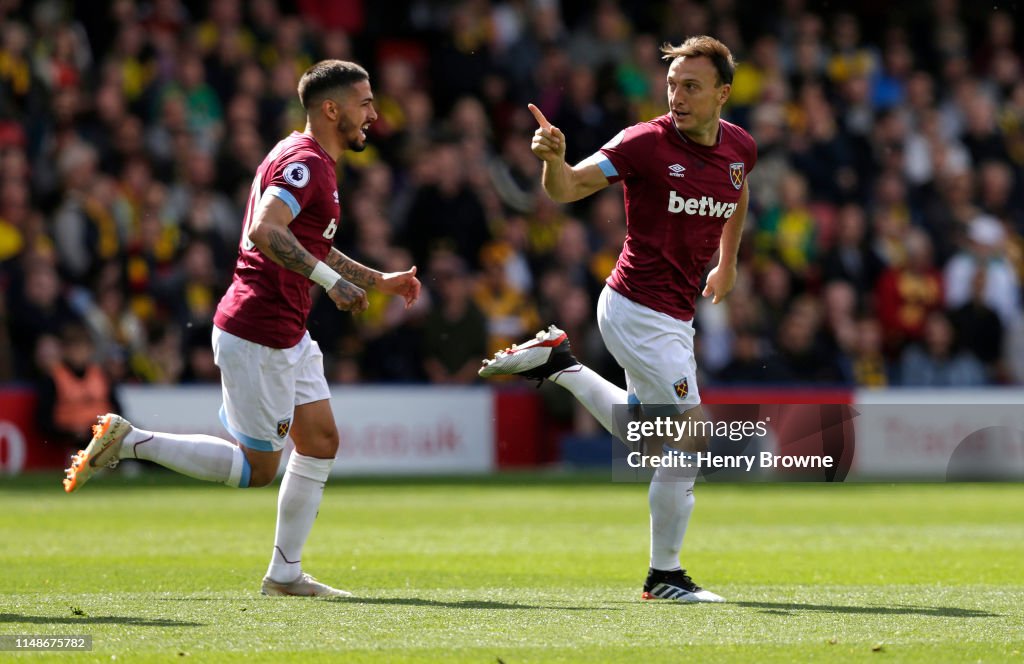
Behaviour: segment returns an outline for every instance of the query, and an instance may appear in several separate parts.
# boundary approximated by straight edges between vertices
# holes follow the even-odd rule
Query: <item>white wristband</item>
[[[328,290],[334,286],[342,277],[325,263],[319,260],[310,275],[310,279],[325,289]]]

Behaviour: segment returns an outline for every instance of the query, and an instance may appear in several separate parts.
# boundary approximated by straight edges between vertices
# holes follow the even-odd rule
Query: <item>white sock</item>
[[[613,406],[627,404],[627,394],[625,390],[604,379],[598,374],[585,366],[580,364],[561,371],[548,379],[569,390],[576,398],[600,423],[605,429],[614,434],[613,421]]]
[[[235,444],[227,440],[203,434],[179,435],[154,432],[134,428],[125,438],[121,447],[121,458],[132,458],[148,460],[187,476],[206,481],[220,482],[236,488],[248,488],[251,469],[243,451]]]
[[[322,459],[304,456],[294,451],[289,460],[280,489],[274,549],[267,576],[279,583],[288,583],[298,578],[301,573],[301,554],[318,512],[325,484],[335,459]]]
[[[687,527],[695,502],[693,492],[695,477],[695,469],[659,467],[656,471],[650,485],[649,494],[651,543],[650,554],[650,567],[660,570],[676,570],[681,568],[679,555]]]

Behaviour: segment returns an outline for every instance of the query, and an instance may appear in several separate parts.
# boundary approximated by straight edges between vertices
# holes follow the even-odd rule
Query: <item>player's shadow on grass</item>
[[[591,607],[543,606],[480,600],[443,601],[418,598],[353,598],[338,598],[333,602],[340,604],[392,605],[397,606],[428,607],[434,607],[454,609],[511,610],[530,610],[553,609],[568,611],[592,611],[596,610],[609,611],[619,611],[623,609],[610,607]]]
[[[116,616],[76,616],[72,617],[60,616],[41,616],[5,613],[0,613],[0,623],[51,624],[71,625],[80,624],[106,624],[148,627],[200,627],[206,624],[196,622],[165,619],[152,619],[136,617]]]
[[[762,609],[764,613],[787,615],[795,611],[813,611],[842,614],[910,615],[938,617],[979,618],[1001,617],[1003,615],[984,611],[954,607],[898,606],[887,607],[871,606],[819,605],[814,604],[771,602],[759,602],[740,601],[731,603],[738,606],[758,609]]]

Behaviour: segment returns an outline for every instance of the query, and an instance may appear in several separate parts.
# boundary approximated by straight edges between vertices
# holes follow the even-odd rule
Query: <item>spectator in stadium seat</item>
[[[402,300],[382,296],[374,291],[367,293],[369,306],[360,319],[358,334],[362,345],[362,363],[359,368],[360,378],[374,382],[399,383],[424,380],[421,357],[421,328],[424,320],[434,306],[428,293],[422,293],[419,299],[407,308]],[[385,272],[399,272],[412,263],[411,255],[405,249],[389,246],[377,260]],[[350,354],[342,343],[339,347],[341,358],[341,372],[345,370],[345,360]]]
[[[95,423],[97,413],[120,410],[113,382],[95,358],[95,346],[86,328],[80,322],[65,325],[60,334],[60,360],[51,367],[48,374],[38,383],[36,423],[48,442],[68,447],[77,447],[87,444],[92,435],[90,427]]]
[[[28,106],[29,97],[34,83],[31,69],[30,52],[33,37],[25,26],[13,20],[3,22],[0,38],[0,58],[5,64],[0,70],[0,117],[13,117],[25,111]]]
[[[926,233],[918,228],[912,228],[906,232],[904,243],[906,252],[905,262],[888,268],[880,275],[874,291],[878,316],[885,332],[885,344],[888,353],[895,358],[907,344],[922,341],[925,330],[925,322],[930,313],[943,308],[943,286],[942,275],[934,266],[931,243]]]
[[[429,312],[424,325],[422,341],[423,368],[430,382],[437,384],[468,384],[476,381],[480,360],[487,348],[487,320],[472,300],[471,293],[472,286],[464,262],[460,257],[448,251],[440,251],[432,257],[426,283],[437,296],[437,303]]]
[[[9,179],[5,178],[0,185],[0,263],[7,261],[21,253],[25,246],[25,236],[24,231],[30,211],[29,202],[29,190],[27,184],[20,179],[13,178]]]
[[[596,69],[605,64],[617,64],[625,60],[629,55],[628,48],[631,27],[618,3],[610,0],[602,0],[597,2],[589,22],[577,30],[569,40],[568,49],[572,62],[581,64],[589,68]]]
[[[601,89],[595,71],[588,67],[576,65],[572,68],[569,78],[565,97],[554,120],[557,126],[564,127],[567,133],[567,158],[574,162],[590,154],[608,140],[608,136],[614,136],[625,120],[621,115],[622,108],[615,108],[609,102],[607,91]]]
[[[784,143],[787,135],[786,126],[786,110],[780,103],[763,103],[753,108],[750,116],[752,124],[751,132],[758,144],[758,169],[751,174],[750,183],[752,204],[759,213],[778,206],[782,181],[790,171],[789,156]]]
[[[569,219],[560,228],[554,253],[552,258],[555,266],[570,278],[571,282],[574,286],[585,288],[595,303],[603,287],[603,280],[591,270],[590,261],[592,256],[590,247],[591,243],[586,226],[577,219]]]
[[[843,378],[835,355],[830,352],[821,341],[822,325],[822,312],[819,304],[813,296],[803,294],[793,302],[778,328],[776,343],[780,359],[785,371],[795,380],[808,383],[838,384]]]
[[[196,240],[189,243],[182,251],[177,272],[161,286],[165,308],[173,315],[174,322],[183,330],[208,323],[212,320],[219,293],[225,288],[223,280],[218,274],[214,263],[211,244],[201,240]]]
[[[539,317],[530,296],[508,282],[506,262],[512,258],[512,250],[504,243],[490,243],[483,248],[481,257],[482,273],[473,290],[473,300],[487,320],[488,333],[487,354],[492,354],[511,345],[516,339],[527,334],[541,323]]]
[[[9,292],[8,310],[17,312],[16,316],[9,317],[7,322],[12,345],[16,376],[22,379],[32,379],[35,375],[35,370],[32,363],[38,341],[45,335],[55,336],[67,325],[78,320],[63,294],[58,273],[50,261],[43,260],[36,254],[28,253],[22,257],[23,273],[16,274]]]
[[[1024,230],[1024,203],[1018,195],[1015,199],[1014,184],[1015,178],[1013,170],[1008,163],[997,161],[991,161],[981,164],[978,173],[978,204],[986,213],[995,217],[1009,222],[1009,228],[1019,233]]]
[[[878,67],[877,56],[874,51],[863,43],[858,18],[853,14],[844,12],[835,16],[832,26],[834,49],[827,66],[828,76],[835,84],[840,84],[854,77],[869,77],[875,74]]]
[[[806,178],[795,172],[789,172],[782,181],[779,205],[762,215],[756,235],[756,247],[759,254],[777,256],[786,269],[802,282],[809,278],[816,262],[816,232],[817,224],[808,206],[808,191]]]
[[[908,79],[913,69],[913,54],[906,41],[907,36],[903,30],[893,29],[886,36],[887,42],[882,57],[882,66],[876,71],[872,81],[872,96],[876,108],[884,109],[894,107],[902,103],[905,98]]]
[[[973,201],[974,189],[974,177],[969,173],[939,176],[923,204],[922,220],[926,223],[924,227],[931,237],[933,242],[937,264],[945,265],[949,259],[958,249],[970,220],[982,213]]]
[[[181,170],[175,183],[169,191],[165,211],[176,224],[186,226],[196,235],[216,234],[216,241],[221,247],[237,236],[239,212],[224,193],[214,188],[216,178],[215,161],[212,155],[203,150],[192,148],[188,154],[186,163],[180,164]]]
[[[788,270],[777,260],[769,259],[756,266],[753,272],[753,285],[761,304],[762,318],[763,322],[762,331],[774,334],[785,315],[790,302],[794,296],[795,290],[792,277]]]
[[[478,264],[480,250],[491,237],[484,208],[478,195],[468,184],[464,166],[459,159],[458,147],[450,142],[435,145],[429,158],[431,179],[420,186],[414,196],[404,221],[406,246],[411,250],[418,265],[426,263],[433,245],[450,244],[463,261],[474,267]]]
[[[133,356],[131,369],[133,374],[145,383],[165,385],[172,385],[180,382],[184,369],[184,359],[182,353],[182,330],[175,325],[164,323],[159,320],[154,320],[149,323],[146,335],[147,354]]]
[[[962,389],[987,385],[984,368],[980,361],[969,352],[958,349],[954,330],[946,314],[942,311],[933,311],[927,318],[924,328],[924,337],[922,343],[910,345],[901,355],[899,367],[899,384],[908,387],[953,387]]]
[[[592,242],[588,260],[589,276],[588,284],[592,287],[602,283],[605,275],[610,274],[617,260],[626,236],[626,229],[620,190],[616,187],[599,193],[593,197],[589,213],[587,230]],[[594,301],[600,294],[591,290],[591,297]]]
[[[965,131],[961,138],[971,155],[973,163],[979,164],[990,160],[1008,162],[1009,158],[1003,135],[996,121],[996,110],[994,101],[984,92],[967,100],[964,107],[966,120]]]
[[[904,170],[908,184],[915,187],[932,188],[945,177],[961,175],[969,173],[971,165],[971,158],[965,146],[957,140],[942,134],[941,120],[937,111],[929,108],[923,111],[913,132],[908,135],[905,146],[905,155]]]
[[[913,214],[902,170],[903,158],[903,145],[902,140],[899,145],[894,145],[884,148],[894,155],[895,163],[878,177],[868,214],[873,221],[876,249],[886,262],[890,264],[901,259],[903,234],[913,220]]]
[[[717,374],[717,381],[726,384],[757,385],[771,385],[783,383],[791,378],[791,374],[780,362],[778,357],[770,351],[768,346],[757,330],[749,327],[741,327],[735,331],[731,359]]]
[[[835,204],[851,199],[858,189],[859,185],[855,168],[855,154],[847,137],[840,131],[835,112],[821,85],[805,85],[800,94],[800,111],[803,116],[804,131],[794,134],[789,146],[790,160],[793,168],[805,178],[809,192],[808,201]]]
[[[951,312],[950,319],[957,338],[961,340],[963,347],[979,359],[986,368],[986,373],[990,380],[997,380],[1002,377],[1003,371],[1000,365],[1004,348],[1004,326],[998,315],[985,301],[987,272],[983,270],[977,270],[973,274],[971,288],[971,299],[961,307]]]
[[[858,203],[848,203],[838,209],[837,218],[837,231],[835,245],[822,257],[822,281],[827,284],[832,281],[844,281],[852,286],[857,294],[860,305],[864,306],[866,298],[874,291],[875,284],[885,265],[867,242],[865,212]]]
[[[890,384],[890,368],[883,353],[883,336],[881,326],[877,318],[866,316],[857,320],[855,324],[855,335],[852,348],[845,359],[848,366],[852,384],[859,387],[878,388],[885,387]]]
[[[57,166],[65,192],[54,219],[54,234],[61,271],[74,280],[86,280],[94,276],[101,262],[116,256],[123,250],[121,234],[110,207],[115,189],[112,180],[98,171],[97,153],[90,145],[79,141],[62,150]]]
[[[146,354],[143,323],[130,308],[123,273],[123,264],[119,261],[111,261],[103,265],[91,289],[77,288],[72,291],[71,302],[91,333],[96,348],[95,357],[106,369],[113,379],[122,380],[133,357]]]
[[[983,301],[996,312],[1004,325],[1011,326],[1021,314],[1020,303],[1020,283],[1017,275],[1006,255],[1008,235],[1004,225],[994,217],[983,215],[971,220],[967,230],[967,246],[951,258],[945,267],[944,275],[945,285],[945,304],[951,309],[957,309],[971,300],[974,283],[973,275],[981,269],[986,273]]]
[[[856,336],[856,327],[855,323],[858,307],[857,294],[852,285],[842,281],[833,281],[823,287],[820,299],[823,304],[823,328],[820,336],[829,353],[842,360],[853,347]]]
[[[1024,80],[1018,80],[1008,92],[1005,102],[1000,111],[999,124],[1004,133],[1008,153],[1013,163],[1018,166],[1024,164]]]

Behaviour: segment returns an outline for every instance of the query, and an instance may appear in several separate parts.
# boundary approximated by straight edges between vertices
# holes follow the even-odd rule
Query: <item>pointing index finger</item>
[[[551,130],[551,123],[546,118],[537,106],[532,103],[528,103],[528,108],[542,129],[547,130]]]

